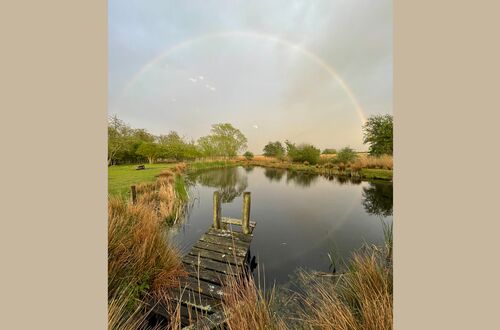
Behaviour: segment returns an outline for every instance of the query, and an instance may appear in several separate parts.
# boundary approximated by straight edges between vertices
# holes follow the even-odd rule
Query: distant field
[[[137,165],[116,165],[108,167],[108,194],[116,196],[127,196],[130,192],[130,186],[144,182],[152,181],[155,179],[155,175],[159,174],[163,170],[175,166],[175,164],[145,164],[146,170],[135,170]]]

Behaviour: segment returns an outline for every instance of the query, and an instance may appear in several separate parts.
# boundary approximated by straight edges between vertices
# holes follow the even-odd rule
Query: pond
[[[371,182],[296,172],[279,169],[240,166],[240,167],[206,170],[189,176],[189,180],[192,184],[190,194],[193,204],[184,221],[173,228],[170,234],[171,238],[184,255],[190,249],[212,224],[212,197],[214,191],[219,190],[222,196],[222,216],[242,219],[242,196],[244,191],[251,191],[251,220],[257,222],[251,247],[251,255],[256,257],[260,277],[265,277],[265,283],[286,284],[298,268],[327,272],[332,272],[329,254],[335,260],[339,271],[339,259],[347,263],[353,251],[361,248],[364,243],[381,245],[385,242],[382,221],[392,223],[393,194],[391,182]]]

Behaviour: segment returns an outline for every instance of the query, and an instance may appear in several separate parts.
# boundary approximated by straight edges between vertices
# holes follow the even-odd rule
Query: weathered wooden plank
[[[217,230],[213,228],[210,228],[207,232],[208,234],[224,238],[233,239],[246,243],[250,243],[252,240],[253,236],[250,234],[244,234],[240,232],[237,232],[229,230]]]
[[[218,299],[221,299],[223,295],[223,291],[221,286],[208,282],[204,281],[201,279],[196,278],[192,276],[189,276],[181,281],[181,287],[189,289],[192,291],[201,293],[208,296],[214,297]]]
[[[231,252],[227,253],[223,253],[212,251],[197,248],[193,247],[189,252],[189,255],[198,256],[198,255],[202,257],[215,260],[226,263],[230,263],[236,265],[244,265],[245,258],[241,256],[236,255],[236,254]]]
[[[188,271],[190,275],[196,278],[200,278],[202,280],[210,282],[218,285],[222,285],[224,282],[225,277],[224,274],[211,270],[206,269],[202,267],[198,267],[194,265],[186,263],[184,263],[184,268]]]
[[[242,226],[242,220],[240,219],[231,218],[227,217],[222,217],[222,223],[229,224],[233,225]],[[254,228],[256,226],[256,222],[251,220],[249,224],[251,228]]]
[[[224,253],[233,255],[234,253],[237,256],[245,257],[248,251],[247,249],[217,244],[207,242],[203,241],[198,241],[193,247],[195,248],[208,250],[224,254]]]
[[[192,291],[188,289],[183,288],[176,291],[172,291],[172,298],[173,300],[181,303],[196,309],[207,312],[212,312],[216,307],[221,305],[221,300],[211,297]]]
[[[202,318],[193,323],[193,325],[191,329],[219,329],[222,324],[226,322],[226,318],[224,313],[222,309],[219,309],[213,313]]]
[[[210,269],[224,274],[233,275],[237,275],[243,271],[242,267],[237,265],[232,265],[228,263],[216,261],[211,259],[189,255],[185,256],[182,260],[185,264],[186,263],[190,264],[194,266],[199,266],[206,269]]]
[[[237,240],[233,240],[230,238],[225,238],[208,234],[209,233],[205,233],[200,239],[201,241],[232,247],[234,246],[236,248],[248,250],[250,244],[246,242],[242,242]]]

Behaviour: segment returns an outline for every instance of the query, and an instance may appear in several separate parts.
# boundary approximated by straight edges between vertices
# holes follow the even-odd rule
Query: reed
[[[131,299],[139,299],[147,292],[159,292],[167,288],[175,286],[178,277],[184,273],[179,256],[176,250],[168,244],[162,228],[155,211],[144,205],[127,203],[123,203],[120,199],[110,198],[108,204],[108,295],[112,297],[123,292],[127,292]]]
[[[362,168],[376,169],[380,169],[393,170],[393,157],[389,155],[384,155],[377,157],[366,155],[359,155],[354,163],[357,167]]]
[[[326,277],[320,277],[308,272],[301,272],[299,276],[301,285],[307,289],[298,296],[302,303],[297,316],[305,328],[355,330],[381,330],[392,329],[393,315],[393,304],[392,268],[387,262],[387,251],[373,246],[354,254],[348,271],[338,276]]]
[[[278,317],[271,305],[274,300],[274,288],[267,296],[257,288],[253,277],[243,275],[236,277],[229,277],[224,289],[223,309],[227,320],[227,328],[235,330],[254,329],[274,329],[279,330],[287,328],[282,319]]]

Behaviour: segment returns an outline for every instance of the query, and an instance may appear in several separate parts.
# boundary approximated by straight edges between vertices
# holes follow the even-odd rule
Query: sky
[[[330,0],[204,1],[175,0],[109,0],[108,5],[108,113],[116,115],[134,128],[143,128],[154,134],[166,134],[173,130],[189,139],[196,139],[209,133],[212,124],[228,122],[243,132],[248,140],[248,150],[260,155],[266,142],[289,140],[296,143],[311,143],[320,148],[340,148],[348,146],[360,151],[369,149],[362,142],[362,125],[365,119],[372,115],[392,113],[392,61],[392,1]]]

